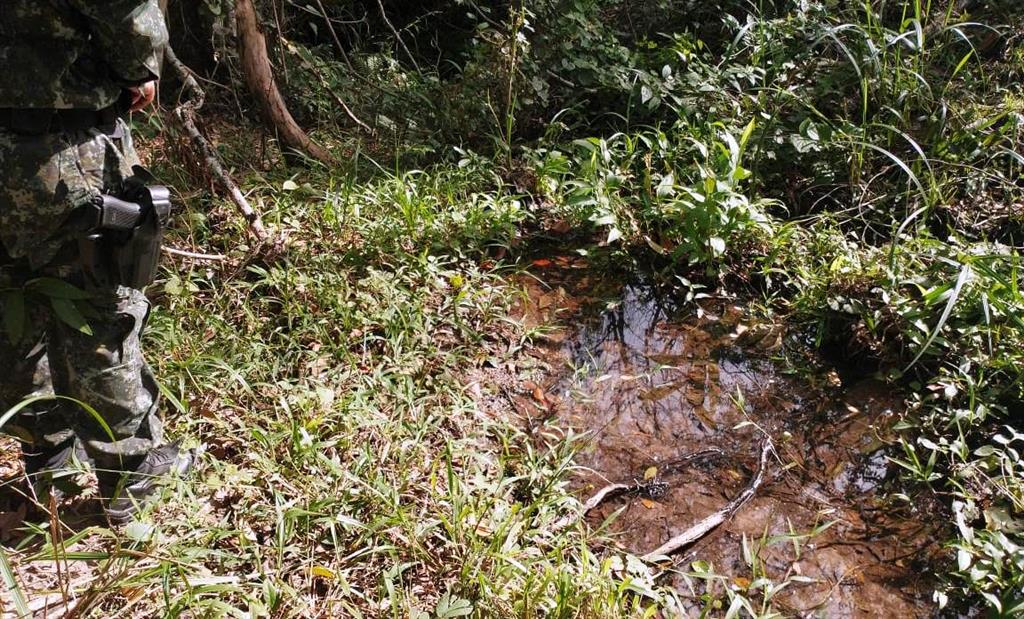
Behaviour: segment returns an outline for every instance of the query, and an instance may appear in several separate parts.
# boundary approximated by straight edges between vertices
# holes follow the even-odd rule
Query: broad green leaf
[[[26,284],[26,288],[30,290],[51,298],[55,298],[73,300],[84,300],[92,298],[91,294],[73,285],[61,280],[53,278],[43,277],[31,281]]]
[[[739,147],[741,152],[745,149],[754,130],[756,126],[756,119],[751,119],[745,128],[741,136],[739,143]]]
[[[3,319],[5,332],[12,343],[16,343],[20,341],[24,335],[26,319],[26,310],[24,293],[20,290],[15,290],[4,293],[2,301],[3,303]]]
[[[650,100],[651,100],[654,95],[653,91],[647,86],[643,85],[641,88],[641,103],[645,104]]]
[[[446,592],[439,600],[435,612],[435,616],[439,619],[446,619],[465,616],[472,614],[473,610],[472,603],[465,599],[451,596],[450,592]]]
[[[709,239],[709,243],[710,247],[715,255],[720,255],[724,254],[726,249],[726,245],[725,240],[716,236]]]
[[[76,306],[73,301],[65,298],[51,297],[51,307],[59,319],[67,325],[80,332],[87,335],[93,335],[93,331],[80,311]]]

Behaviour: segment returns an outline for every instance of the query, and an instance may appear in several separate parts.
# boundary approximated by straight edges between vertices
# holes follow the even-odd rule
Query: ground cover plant
[[[510,318],[519,290],[514,278],[538,236],[570,245],[686,290],[730,290],[789,331],[778,362],[795,366],[809,348],[854,361],[849,372],[882,376],[907,396],[896,461],[910,482],[935,492],[955,523],[936,604],[1017,614],[1024,599],[1024,464],[1019,453],[1023,331],[1018,242],[1024,201],[1024,13],[1014,2],[840,1],[533,0],[520,3],[268,3],[262,7],[284,93],[297,117],[340,161],[329,167],[283,151],[242,107],[227,2],[169,3],[180,55],[209,79],[208,133],[269,228],[286,236],[280,254],[258,254],[242,223],[183,154],[168,117],[153,116],[140,142],[183,201],[168,243],[218,259],[169,256],[157,286],[149,343],[175,437],[207,449],[195,477],[165,489],[165,500],[126,530],[65,525],[27,514],[8,527],[0,570],[9,589],[4,604],[21,612],[47,593],[81,616],[619,617],[702,612],[707,616],[773,616],[777,584],[751,556],[753,584],[742,589],[701,562],[685,568],[692,587],[676,591],[638,560],[612,551],[601,532],[555,524],[580,508],[569,488],[575,437],[536,441],[516,419],[495,417],[480,407],[465,379],[475,367],[513,363],[536,334]]]

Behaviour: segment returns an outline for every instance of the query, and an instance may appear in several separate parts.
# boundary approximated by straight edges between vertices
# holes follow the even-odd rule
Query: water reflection
[[[811,580],[789,588],[777,601],[795,614],[811,613],[832,616],[925,616],[931,614],[931,580],[922,564],[936,548],[933,532],[911,506],[892,505],[881,490],[896,480],[884,439],[901,402],[885,385],[868,382],[832,394],[778,375],[766,354],[749,345],[742,333],[756,330],[742,323],[742,311],[723,303],[704,306],[701,319],[677,307],[646,285],[630,285],[593,317],[581,321],[561,344],[561,354],[571,371],[555,385],[561,402],[557,412],[562,422],[591,434],[591,447],[580,454],[579,461],[592,472],[583,476],[580,493],[585,495],[608,482],[635,479],[647,469],[712,446],[727,454],[695,465],[658,471],[668,490],[657,502],[630,496],[611,502],[592,514],[594,525],[622,509],[611,530],[625,550],[646,552],[721,506],[747,482],[759,443],[767,433],[777,442],[774,479],[731,521],[689,553],[711,561],[720,572],[749,577],[751,569],[742,559],[741,540],[802,534],[827,524],[828,529],[807,541],[798,554],[786,542],[765,548],[759,561],[778,578],[797,570]]]
[[[590,322],[584,322],[563,347],[563,353],[576,373],[558,385],[566,400],[575,403],[566,412],[570,424],[593,431],[596,449],[584,456],[587,465],[611,474],[625,474],[641,460],[656,462],[678,456],[681,449],[715,438],[728,444],[737,436],[730,428],[746,420],[759,399],[776,381],[769,363],[719,354],[727,349],[728,337],[716,336],[702,324],[672,324],[668,319],[679,311],[649,287],[626,286],[620,299]]]

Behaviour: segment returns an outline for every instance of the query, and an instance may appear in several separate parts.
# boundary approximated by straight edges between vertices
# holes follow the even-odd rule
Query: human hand
[[[137,87],[133,87],[129,89],[132,98],[129,111],[134,112],[139,111],[147,107],[154,101],[156,94],[156,81],[152,80]]]

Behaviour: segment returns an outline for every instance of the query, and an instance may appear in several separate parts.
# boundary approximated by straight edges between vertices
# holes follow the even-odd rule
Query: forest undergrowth
[[[29,518],[5,548],[1,568],[15,610],[47,590],[76,599],[78,616],[315,617],[590,617],[661,616],[779,616],[770,577],[743,586],[724,580],[676,591],[639,559],[616,552],[584,524],[562,528],[554,524],[581,507],[569,489],[575,437],[540,448],[516,420],[490,416],[468,392],[465,378],[475,367],[512,361],[536,334],[510,317],[519,292],[511,276],[523,268],[534,239],[579,244],[674,288],[681,299],[696,290],[730,290],[788,332],[777,363],[795,365],[812,348],[905,391],[909,406],[897,425],[904,476],[947,504],[955,524],[935,603],[955,609],[988,607],[1007,617],[1024,611],[1024,428],[1020,428],[1024,358],[1024,308],[1018,247],[1024,228],[1024,12],[1012,2],[873,1],[651,2],[533,0],[511,6],[441,2],[421,14],[393,13],[400,41],[347,25],[353,6],[332,3],[326,10],[341,33],[327,33],[321,14],[295,4],[274,39],[283,87],[298,118],[343,162],[332,168],[279,152],[273,139],[236,114],[231,93],[221,91],[213,129],[222,154],[267,225],[286,239],[281,254],[260,257],[228,203],[205,190],[202,172],[185,164],[161,116],[136,120],[144,150],[182,199],[168,244],[215,257],[212,261],[171,254],[150,293],[156,302],[147,343],[164,394],[172,436],[206,448],[198,469],[128,529],[55,527]],[[62,566],[72,593],[45,579],[29,583],[25,565]],[[340,58],[336,36],[350,49]]]

